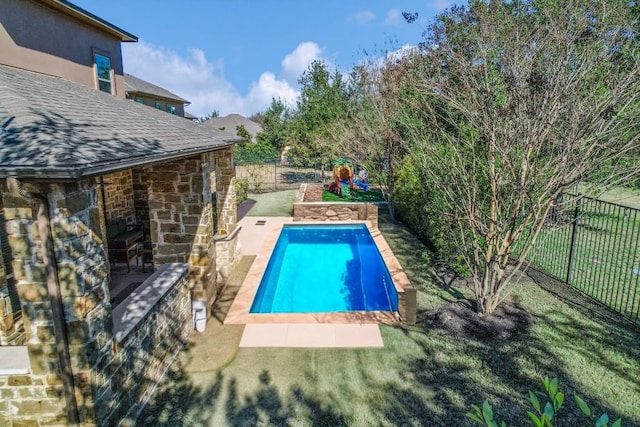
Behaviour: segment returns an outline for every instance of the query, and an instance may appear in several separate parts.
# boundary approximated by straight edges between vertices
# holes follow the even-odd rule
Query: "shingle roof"
[[[239,114],[231,114],[224,117],[214,117],[203,122],[203,124],[216,129],[220,129],[224,128],[225,131],[235,134],[237,126],[242,125],[252,136],[255,141],[256,134],[263,131],[263,128],[258,124]]]
[[[125,72],[124,78],[125,84],[125,91],[129,93],[137,93],[170,100],[174,100],[183,104],[190,104],[189,101],[161,87],[155,85]]]
[[[0,177],[14,176],[20,178],[76,178],[98,175],[137,166],[189,156],[231,146],[241,139],[233,134],[219,130],[205,129],[189,120],[59,78],[0,65]]]

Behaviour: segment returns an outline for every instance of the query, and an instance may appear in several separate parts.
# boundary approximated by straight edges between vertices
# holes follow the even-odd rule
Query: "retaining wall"
[[[296,196],[294,203],[294,210],[293,221],[347,221],[351,220],[366,221],[370,222],[373,228],[378,228],[378,204],[373,203],[351,202],[322,202],[322,192],[323,186],[320,184],[302,184]]]

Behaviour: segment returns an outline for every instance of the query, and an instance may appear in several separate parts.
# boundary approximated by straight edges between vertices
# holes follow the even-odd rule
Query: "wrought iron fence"
[[[640,210],[587,197],[578,198],[572,197],[569,202],[559,203],[550,216],[540,235],[535,248],[529,253],[529,261],[542,269],[552,276],[573,286],[589,296],[599,301],[634,322],[640,323]]]
[[[327,164],[323,164],[319,161],[310,163],[306,165],[299,165],[284,163],[279,159],[262,161],[237,163],[235,167],[236,179],[247,179],[250,191],[261,192],[276,191],[290,189],[296,189],[303,183],[327,183],[331,181],[332,177],[332,168]]]

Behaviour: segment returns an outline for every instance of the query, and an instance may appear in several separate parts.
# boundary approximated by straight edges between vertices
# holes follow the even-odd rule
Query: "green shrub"
[[[551,379],[545,378],[543,382],[546,393],[529,391],[529,402],[535,411],[527,411],[531,424],[536,427],[553,427],[554,420],[559,410],[563,407],[564,402],[564,393],[560,392],[558,388],[558,378]],[[489,427],[506,427],[505,421],[499,422],[494,418],[493,409],[486,399],[481,408],[476,405],[472,405],[473,411],[466,414],[467,417],[482,425]],[[578,395],[574,395],[575,402],[587,420],[592,423],[596,427],[609,427],[609,417],[606,413],[597,417],[592,412],[590,408]],[[621,427],[621,419],[617,419],[610,427]],[[543,405],[538,396],[540,396],[549,400]]]
[[[249,182],[247,178],[240,178],[235,180],[236,203],[238,205],[248,198],[248,194]]]
[[[265,163],[270,163],[279,158],[279,153],[270,143],[261,141],[256,143],[248,142],[237,144],[234,147],[234,159],[237,164],[242,165],[258,163],[264,164]]]
[[[427,243],[441,258],[451,268],[461,277],[469,277],[470,271],[460,253],[457,236],[458,230],[451,230],[452,224],[443,217],[439,208],[443,201],[439,199],[440,195],[425,184],[426,179],[410,156],[406,156],[403,160],[394,177],[394,206],[397,217],[423,241]]]

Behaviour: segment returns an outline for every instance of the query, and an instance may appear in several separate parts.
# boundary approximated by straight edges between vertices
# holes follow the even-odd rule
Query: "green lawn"
[[[637,209],[640,209],[640,189],[636,189],[627,187],[621,187],[621,186],[609,188],[605,191],[599,190],[595,187],[586,184],[582,184],[576,189],[582,193],[592,194],[600,200],[625,206]]]
[[[638,315],[640,311],[640,275],[636,273],[640,267],[640,214],[631,210],[607,205],[594,200],[584,199],[580,205],[580,219],[575,230],[574,259],[571,270],[570,284],[631,319],[640,322]],[[562,226],[544,227],[536,245],[529,258],[533,263],[561,279],[566,281],[571,241],[575,223],[571,221]],[[570,209],[569,219],[573,219],[573,209]]]
[[[567,286],[544,279],[538,284],[528,281],[513,287],[511,301],[534,315],[535,322],[528,336],[512,341],[479,341],[454,338],[434,328],[432,321],[434,311],[444,304],[470,292],[466,289],[449,287],[438,281],[433,274],[434,262],[427,248],[402,226],[389,220],[381,209],[380,229],[418,292],[419,322],[412,326],[381,326],[385,347],[381,349],[273,349],[237,348],[243,326],[220,325],[225,313],[252,260],[246,258],[233,273],[228,286],[218,302],[204,335],[194,335],[141,416],[138,425],[173,426],[473,426],[464,415],[470,406],[488,399],[500,419],[505,419],[510,426],[528,426],[526,394],[530,388],[540,389],[543,376],[559,377],[561,388],[568,395],[557,426],[582,425],[572,396],[575,391],[596,411],[622,417],[625,425],[640,425],[640,331],[618,322],[606,311]]]
[[[385,201],[381,190],[374,188],[370,188],[366,191],[358,188],[354,188],[349,197],[342,197],[332,192],[326,191],[328,190],[323,190],[322,201],[326,201],[333,202],[337,201],[342,202],[381,202]]]
[[[283,216],[293,216],[293,205],[298,189],[266,193],[249,193],[248,200],[255,202],[255,203],[248,212],[246,216],[274,216],[278,217]]]

